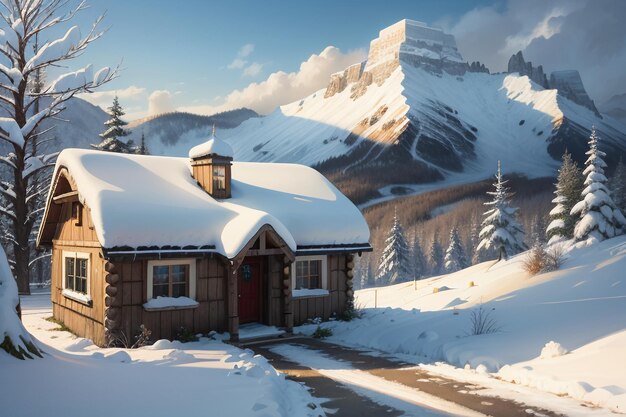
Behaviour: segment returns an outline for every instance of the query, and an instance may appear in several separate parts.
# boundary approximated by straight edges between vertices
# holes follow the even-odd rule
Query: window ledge
[[[292,291],[292,297],[295,298],[304,298],[321,297],[325,297],[329,295],[329,291],[324,289],[297,289]]]
[[[92,306],[92,300],[90,296],[86,294],[77,292],[67,289],[63,289],[62,293],[65,297],[86,305],[90,307]]]
[[[169,297],[157,297],[156,299],[152,299],[142,305],[145,311],[162,311],[173,310],[194,309],[198,307],[199,303],[191,298],[185,297],[179,297],[175,298]]]

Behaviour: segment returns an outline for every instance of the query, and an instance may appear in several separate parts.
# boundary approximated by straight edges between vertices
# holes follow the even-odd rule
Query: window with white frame
[[[327,256],[302,256],[297,258],[292,266],[292,289],[296,290],[315,289],[327,289]]]
[[[78,301],[87,302],[91,300],[89,296],[90,284],[90,257],[89,253],[73,252],[63,251],[63,294]]]
[[[148,261],[147,296],[148,300],[159,297],[168,297],[172,298],[185,297],[195,299],[196,287],[196,259],[175,259],[173,260],[160,260]]]
[[[222,191],[226,190],[226,169],[224,165],[213,165],[213,191]]]

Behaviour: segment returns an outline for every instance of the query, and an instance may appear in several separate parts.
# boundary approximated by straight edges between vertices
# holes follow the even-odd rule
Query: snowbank
[[[318,401],[311,396],[306,388],[280,374],[262,357],[219,341],[205,338],[189,343],[158,341],[151,347],[130,350],[120,349],[101,349],[85,339],[77,339],[67,332],[51,330],[58,326],[43,319],[51,315],[48,295],[47,311],[40,313],[39,306],[30,311],[30,301],[38,296],[25,297],[25,324],[45,347],[46,358],[35,361],[18,361],[0,354],[0,394],[1,414],[14,417],[61,415],[69,417],[88,415],[95,417],[110,416],[112,408],[123,410],[141,410],[137,414],[158,417],[183,415],[187,417],[214,415],[228,417],[251,416],[261,417],[270,416],[316,417],[324,413]],[[68,385],[60,381],[71,381],[71,397],[67,396]],[[103,396],[114,399],[114,404],[107,406]]]
[[[0,246],[0,343],[4,343],[7,337],[15,351],[17,356],[32,356],[27,352],[34,353],[34,346],[30,336],[22,324],[17,314],[16,309],[19,301],[17,285],[10,268],[4,249]],[[0,357],[9,355],[4,349],[0,348]]]
[[[620,318],[626,317],[626,235],[586,247],[572,249],[561,270],[530,277],[522,268],[524,253],[503,263],[486,262],[452,274],[419,281],[415,291],[412,282],[356,292],[356,304],[364,307],[364,317],[350,322],[332,322],[324,325],[333,329],[332,341],[389,352],[419,362],[445,361],[458,367],[491,373],[499,378],[559,395],[564,395],[618,412],[626,412],[626,322]],[[481,304],[502,330],[493,334],[471,335],[471,313]],[[303,332],[314,332],[314,326],[303,326],[298,329]],[[433,287],[449,289],[433,293]]]

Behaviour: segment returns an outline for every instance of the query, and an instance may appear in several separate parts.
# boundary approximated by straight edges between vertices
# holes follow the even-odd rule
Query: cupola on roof
[[[215,126],[214,124],[211,137],[207,141],[192,148],[189,152],[189,158],[193,160],[201,159],[202,158],[215,155],[227,158],[234,158],[234,152],[231,146],[224,141],[216,137],[215,132]]]

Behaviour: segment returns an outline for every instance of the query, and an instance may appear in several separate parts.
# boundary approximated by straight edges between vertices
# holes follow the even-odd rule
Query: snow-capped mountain
[[[220,132],[220,136],[232,143],[238,160],[290,162],[302,163],[317,167],[337,182],[369,182],[371,187],[398,184],[427,182],[458,173],[488,176],[494,172],[497,160],[501,160],[504,172],[518,172],[533,176],[553,175],[566,147],[579,161],[583,161],[591,126],[595,125],[603,141],[602,146],[614,157],[626,148],[626,138],[619,123],[609,117],[601,117],[585,106],[575,103],[555,89],[548,89],[520,73],[488,74],[484,66],[467,64],[459,53],[453,36],[419,22],[403,20],[381,31],[379,37],[371,42],[368,59],[332,76],[327,87],[296,102],[283,106],[268,116],[248,120],[236,128]],[[205,139],[188,137],[178,145],[162,152],[184,155],[190,146]]]

